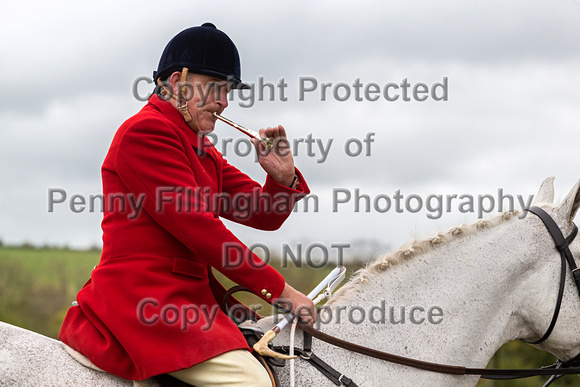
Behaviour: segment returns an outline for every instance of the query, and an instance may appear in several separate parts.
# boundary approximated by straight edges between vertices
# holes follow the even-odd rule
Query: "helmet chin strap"
[[[187,91],[187,87],[186,80],[188,73],[188,68],[184,66],[181,73],[181,77],[179,85],[177,97],[172,92],[171,94],[178,102],[178,106],[177,108],[182,115],[185,121],[188,123],[193,120],[188,109],[187,101],[184,97]],[[161,89],[161,95],[165,96],[169,93],[166,87],[163,83],[159,77],[157,83]]]

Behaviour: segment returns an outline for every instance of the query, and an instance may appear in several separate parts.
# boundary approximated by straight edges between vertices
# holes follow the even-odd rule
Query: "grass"
[[[89,277],[92,269],[98,262],[100,255],[99,251],[79,251],[47,248],[37,249],[18,247],[0,247],[0,320],[15,325],[55,338],[57,334],[67,309],[75,298],[76,294]]]

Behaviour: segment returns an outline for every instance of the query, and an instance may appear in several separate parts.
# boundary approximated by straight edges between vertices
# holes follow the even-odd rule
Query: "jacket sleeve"
[[[195,254],[196,259],[212,266],[234,281],[249,289],[264,300],[271,302],[279,297],[285,285],[284,278],[274,269],[262,261],[254,254],[226,228],[219,218],[214,217],[203,197],[195,194],[184,195],[183,192],[198,192],[199,187],[186,153],[186,147],[192,147],[185,137],[177,133],[178,129],[160,120],[150,118],[138,121],[128,128],[119,142],[115,160],[115,168],[121,180],[131,194],[144,195],[143,208],[148,215],[164,229],[180,241]],[[163,189],[163,202],[159,200],[159,189]],[[174,188],[178,188],[183,189],[181,193]]]
[[[229,220],[261,230],[275,230],[279,228],[292,212],[294,204],[310,192],[308,187],[301,173],[295,168],[295,172],[299,179],[299,185],[294,189],[281,185],[268,175],[263,187],[223,159],[223,190],[224,194],[220,209],[220,215]]]

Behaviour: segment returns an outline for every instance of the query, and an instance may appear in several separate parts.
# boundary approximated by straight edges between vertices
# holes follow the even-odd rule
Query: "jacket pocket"
[[[172,272],[178,274],[184,275],[198,279],[204,279],[207,275],[206,266],[187,258],[177,257],[173,257],[173,265]]]

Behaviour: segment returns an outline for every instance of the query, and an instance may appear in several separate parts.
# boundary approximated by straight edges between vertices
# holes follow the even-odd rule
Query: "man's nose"
[[[228,92],[223,87],[221,91],[220,89],[219,97],[216,101],[216,103],[222,107],[223,109],[227,108],[228,104]]]

